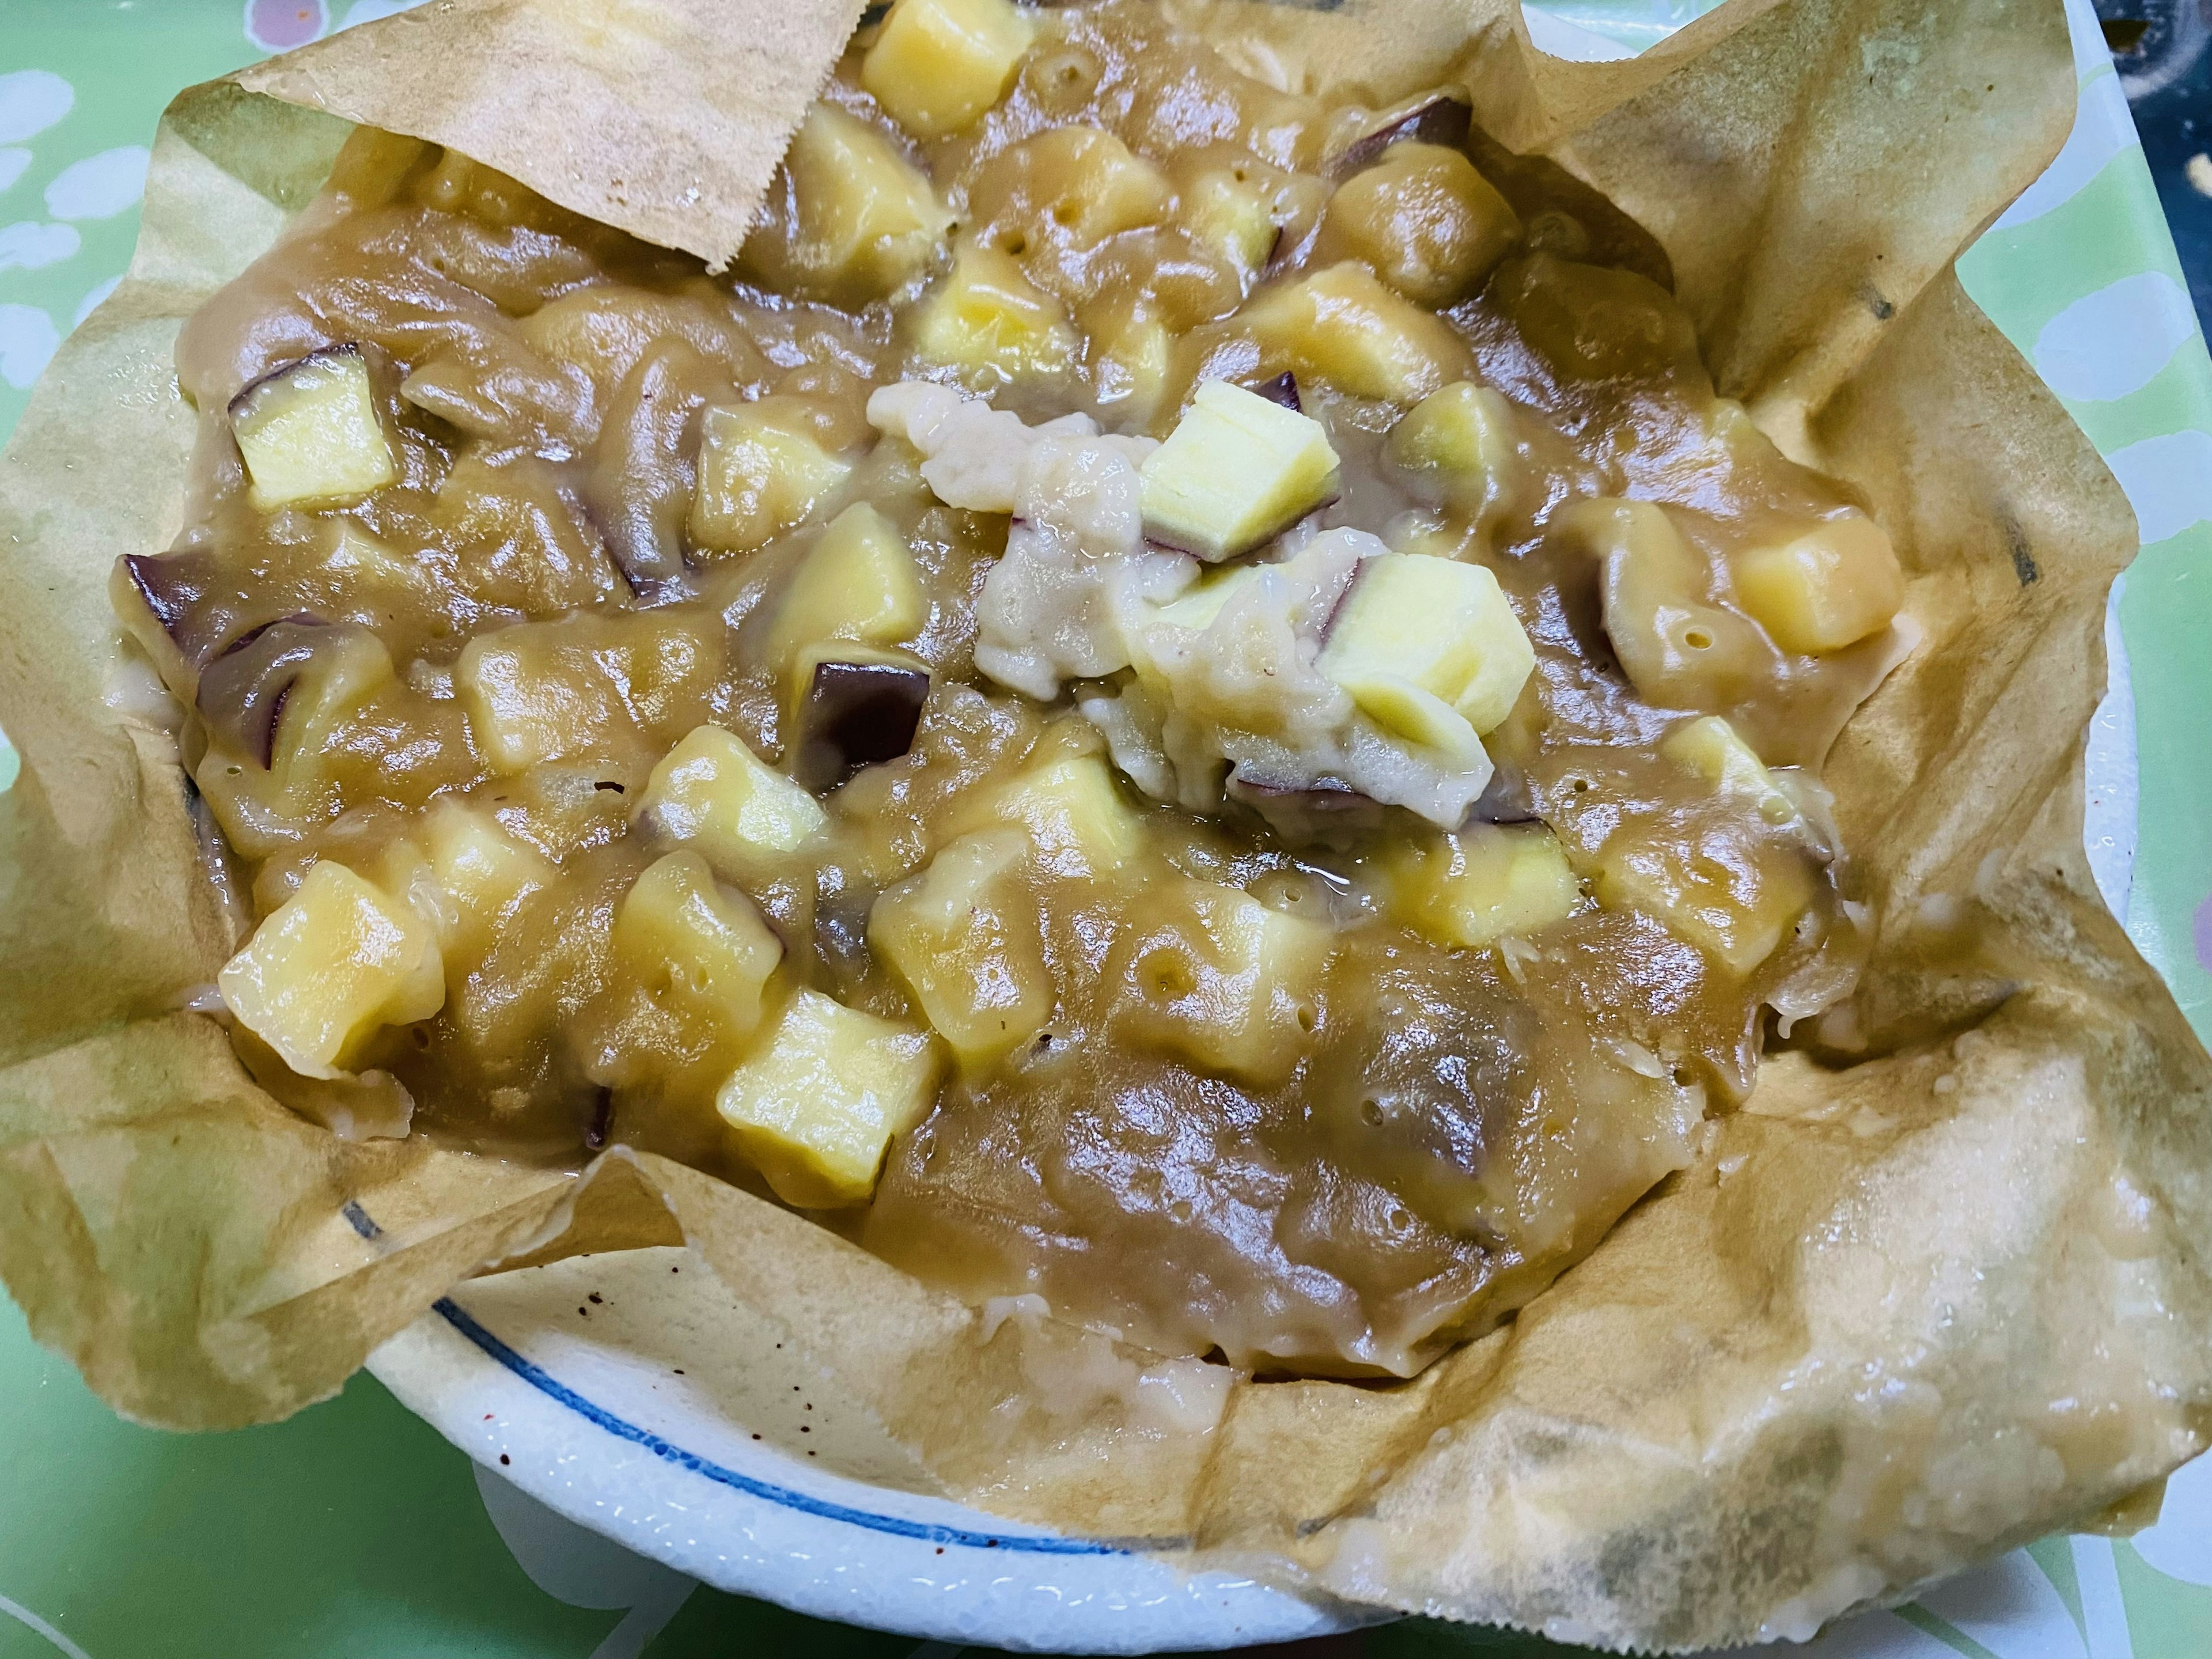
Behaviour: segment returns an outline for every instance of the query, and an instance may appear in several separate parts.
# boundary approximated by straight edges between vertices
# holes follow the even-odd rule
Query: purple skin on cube
[[[1256,812],[1286,843],[1340,847],[1382,826],[1390,809],[1333,777],[1297,781],[1263,779],[1240,768],[1231,772],[1225,785],[1229,797]]]
[[[206,597],[214,574],[213,560],[204,552],[184,551],[154,555],[125,555],[121,562],[128,582],[150,615],[186,659],[196,663],[203,659],[208,641],[187,638],[194,608]]]
[[[252,406],[263,393],[300,370],[333,358],[365,356],[360,345],[350,342],[320,348],[264,374],[242,388],[232,399],[226,410],[234,422],[251,413]]]
[[[288,695],[317,652],[337,637],[329,626],[313,616],[297,615],[252,629],[234,640],[202,673],[195,702],[211,733],[265,769],[272,762],[276,734]]]
[[[929,675],[924,669],[895,663],[828,660],[816,665],[800,712],[797,773],[800,783],[817,792],[836,787],[860,769],[896,758],[909,751],[929,690]]]
[[[1270,380],[1249,385],[1243,388],[1269,401],[1295,412],[1304,413],[1303,404],[1294,374],[1287,371]]]
[[[1330,175],[1340,179],[1375,163],[1390,146],[1402,141],[1425,143],[1456,149],[1465,147],[1472,125],[1472,106],[1456,99],[1437,98],[1413,110],[1398,120],[1358,140],[1338,156],[1329,167]]]

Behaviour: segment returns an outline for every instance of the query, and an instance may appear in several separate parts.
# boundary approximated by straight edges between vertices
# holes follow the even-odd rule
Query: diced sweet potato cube
[[[1339,459],[1319,422],[1224,380],[1202,384],[1171,434],[1139,470],[1146,535],[1212,562],[1251,550],[1335,495],[1340,485]]]
[[[404,899],[394,897],[346,866],[325,860],[313,865],[297,892],[262,922],[249,942],[218,974],[218,990],[234,1015],[301,1076],[328,1079],[341,1076],[358,1043],[380,1026],[427,1018],[443,1005],[446,991],[441,957],[429,922]]]
[[[1359,259],[1400,292],[1427,307],[1448,307],[1473,292],[1521,238],[1522,226],[1513,210],[1460,150],[1435,144],[1404,141],[1389,147],[1376,163],[1356,173],[1339,186],[1322,217],[1314,256],[1317,262]]]
[[[932,1103],[939,1065],[930,1038],[909,1027],[854,1010],[815,991],[801,989],[786,1006],[764,1044],[736,1070],[719,1092],[717,1107],[741,1151],[786,1202],[799,1207],[838,1207],[865,1202],[872,1194],[890,1139],[920,1122]]]
[[[1268,363],[1291,369],[1300,376],[1328,382],[1352,395],[1408,405],[1466,375],[1471,362],[1466,347],[1443,321],[1383,286],[1364,265],[1346,261],[1294,283],[1263,290],[1234,319],[1258,343]]]
[[[832,640],[885,644],[910,637],[920,629],[928,614],[920,573],[905,540],[895,526],[871,504],[857,501],[831,521],[800,562],[777,605],[769,648],[772,660],[787,664],[806,645]]]
[[[1687,840],[1646,840],[1624,831],[1606,843],[1596,861],[1595,891],[1600,902],[1609,908],[1633,908],[1653,916],[1735,976],[1747,975],[1774,952],[1786,930],[1814,898],[1814,877],[1802,848],[1771,836],[1748,841],[1723,823],[1695,823]]]
[[[397,482],[398,463],[380,415],[366,361],[358,347],[346,346],[321,350],[264,379],[239,395],[230,407],[232,428],[247,472],[251,503],[265,513],[286,506],[343,506]]]
[[[1736,595],[1742,606],[1786,652],[1817,654],[1842,649],[1888,626],[1903,604],[1903,577],[1889,538],[1872,519],[1854,509],[1820,521],[1793,538],[1735,554],[1729,562]]]
[[[862,64],[861,82],[905,131],[920,139],[939,138],[967,127],[1001,98],[1034,37],[1035,25],[1008,0],[896,0]]]
[[[1717,793],[1747,799],[1769,823],[1784,825],[1799,814],[1796,802],[1779,786],[1773,775],[1725,718],[1707,715],[1685,723],[1668,732],[1659,745],[1661,755],[1704,780]]]
[[[763,219],[739,254],[740,269],[771,288],[853,309],[893,294],[927,271],[940,254],[953,217],[937,200],[929,180],[883,131],[826,102],[817,102],[800,125],[771,190]]]
[[[1394,862],[1393,910],[1401,921],[1438,942],[1455,948],[1486,949],[1504,936],[1528,937],[1571,915],[1581,900],[1581,889],[1557,837],[1544,825],[1484,825],[1443,837],[1440,843],[1408,849]]]
[[[989,799],[989,816],[1020,823],[1047,867],[1063,876],[1097,876],[1116,871],[1144,850],[1145,819],[1124,802],[1103,758],[1095,753],[1054,757],[1024,769]]]
[[[913,349],[921,362],[955,369],[972,390],[988,392],[1018,381],[1063,374],[1080,357],[1080,341],[1060,303],[1034,284],[1011,256],[994,247],[972,242],[957,248],[952,270],[917,307],[909,319]]]
[[[1510,714],[1535,664],[1533,647],[1492,573],[1484,566],[1424,555],[1389,553],[1364,562],[1332,626],[1318,665],[1381,724],[1418,739],[1421,734],[1393,716],[1416,706],[1404,694],[1410,688],[1437,700],[1478,733],[1493,730]]]
[[[1054,990],[1043,961],[1036,906],[1015,875],[1030,851],[1023,832],[1009,829],[964,836],[940,849],[926,869],[878,899],[870,914],[868,937],[872,950],[901,979],[926,1018],[969,1070],[984,1069],[1035,1036],[1053,1014]]]
[[[611,937],[614,953],[639,985],[672,1012],[699,1020],[726,1039],[743,1042],[762,1024],[763,990],[782,957],[783,946],[748,898],[720,888],[705,858],[685,848],[664,855],[637,878],[617,908]]]
[[[696,493],[689,525],[691,539],[702,547],[721,552],[748,552],[805,520],[850,474],[853,463],[824,449],[793,399],[769,397],[748,404],[712,407],[705,412]]]
[[[656,747],[700,721],[721,663],[719,622],[711,633],[696,622],[662,611],[619,617],[587,614],[509,627],[471,639],[454,672],[456,692],[482,754],[493,770],[510,775],[556,759],[602,755],[641,744]]]
[[[641,816],[659,835],[696,848],[726,879],[744,880],[788,862],[788,857],[825,828],[828,815],[807,791],[766,765],[743,740],[719,726],[703,725],[692,731],[653,769],[641,803]]]

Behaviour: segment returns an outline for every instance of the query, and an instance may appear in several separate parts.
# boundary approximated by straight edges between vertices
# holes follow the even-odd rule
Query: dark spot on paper
[[[604,1305],[603,1298],[599,1293],[593,1292],[588,1294],[587,1298],[588,1302],[595,1305]]]
[[[2022,588],[2039,580],[2040,572],[2025,530],[2008,514],[2002,521],[2016,578]]]
[[[499,1462],[501,1466],[509,1466],[511,1459],[507,1454],[500,1454]]]

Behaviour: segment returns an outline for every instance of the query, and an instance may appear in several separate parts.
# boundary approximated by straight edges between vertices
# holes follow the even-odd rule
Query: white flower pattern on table
[[[142,199],[151,154],[145,146],[128,145],[108,149],[69,164],[45,187],[44,198],[49,215],[58,221],[82,221],[110,218],[137,207]]]
[[[0,228],[0,273],[15,269],[38,270],[73,258],[82,246],[82,234],[72,225],[21,221]]]
[[[0,301],[0,382],[20,390],[28,390],[58,348],[62,336],[51,318],[40,307]]]
[[[2158,425],[2160,388],[2186,354],[2197,409],[2208,382],[2196,321],[2167,251],[2114,281],[2109,259],[2094,263],[2100,286],[2069,290],[2077,276],[2063,258],[1996,271],[2004,235],[2045,230],[2077,214],[2088,231],[2091,199],[2121,173],[2130,235],[2156,242],[2155,201],[2123,94],[2087,0],[2070,0],[2081,96],[2075,132],[2057,161],[1992,228],[1992,237],[1961,265],[1967,286],[2096,438],[2137,512],[2146,544],[2183,535],[2212,518],[2212,432],[2201,417]],[[2131,1540],[2052,1539],[1931,1589],[1905,1608],[1857,1619],[1801,1647],[1747,1650],[1829,1659],[2189,1659],[2212,1650],[2212,1460],[2176,1474],[2160,1523]],[[48,65],[9,64],[7,33],[0,30],[0,438],[12,427],[24,395],[68,331],[82,324],[119,282],[120,258],[88,252],[87,231],[135,215],[149,158],[142,143],[155,111],[104,107],[97,131],[87,133],[78,86]],[[487,1474],[479,1480],[487,1510],[526,1572],[544,1592],[575,1605],[633,1609],[601,1649],[602,1659],[636,1656],[680,1604],[690,1581],[584,1534],[586,1548],[517,1507],[535,1505]],[[416,0],[208,0],[209,30],[228,29],[240,62],[252,52],[288,50],[329,31],[408,9]],[[1548,9],[1568,27],[1596,33],[1588,56],[1642,49],[1710,8],[1710,0],[1561,0]],[[2159,919],[2127,902],[2134,815],[2130,793],[2120,829],[2100,824],[2100,874],[2117,909],[2171,978],[2179,953],[2212,971],[2212,949],[2191,952],[2187,914]],[[73,1659],[84,1656],[48,1620],[0,1596],[0,1620],[33,1632]],[[72,278],[58,300],[27,303],[32,273]],[[76,62],[86,96],[97,100],[102,64],[88,53]],[[2150,1631],[2195,1632],[2192,1645],[2146,1646]],[[14,779],[15,756],[0,745],[0,789]],[[2115,691],[2127,683],[2123,655],[2115,659]]]
[[[75,106],[76,93],[70,83],[60,76],[42,69],[24,69],[0,72],[0,144],[17,145],[57,125]]]

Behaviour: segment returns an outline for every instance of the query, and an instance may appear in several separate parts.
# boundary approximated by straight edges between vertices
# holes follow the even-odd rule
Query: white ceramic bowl
[[[374,1355],[369,1369],[404,1403],[465,1452],[556,1512],[692,1578],[823,1618],[963,1644],[1060,1653],[1138,1653],[1283,1641],[1346,1628],[1375,1614],[1297,1597],[1227,1573],[1184,1573],[1135,1540],[1068,1537],[1016,1525],[920,1492],[919,1470],[858,1411],[764,1339],[760,1362],[735,1376],[696,1364],[704,1323],[732,1317],[713,1275],[684,1249],[653,1249],[586,1257],[470,1281]],[[374,1237],[374,1219],[354,1208],[349,1218]]]

